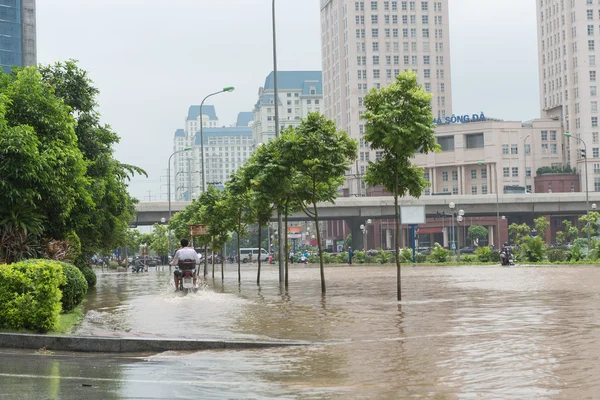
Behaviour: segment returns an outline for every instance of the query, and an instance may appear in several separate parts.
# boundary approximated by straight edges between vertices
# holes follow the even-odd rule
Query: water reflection
[[[318,268],[292,267],[289,288],[279,285],[276,269],[263,268],[261,286],[255,286],[255,268],[246,266],[242,273],[243,282],[237,285],[237,270],[225,271],[225,280],[211,280],[198,293],[185,296],[173,292],[169,285],[170,273],[160,271],[142,275],[100,275],[97,290],[89,295],[87,318],[79,333],[227,338],[266,338],[312,340],[321,344],[313,347],[236,352],[210,352],[185,355],[155,356],[150,360],[168,369],[179,368],[165,360],[180,359],[187,367],[209,370],[200,380],[212,378],[227,395],[213,397],[229,398],[245,393],[226,382],[237,379],[247,382],[254,397],[335,398],[522,398],[549,399],[594,398],[600,393],[600,377],[595,372],[600,365],[600,305],[599,298],[600,270],[592,268],[511,268],[480,267],[460,268],[407,268],[403,270],[403,302],[396,302],[395,268],[327,268],[328,296],[321,296]]]

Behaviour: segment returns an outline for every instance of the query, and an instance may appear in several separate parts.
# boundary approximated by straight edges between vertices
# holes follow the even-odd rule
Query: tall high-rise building
[[[380,0],[363,1],[345,0],[321,0],[321,24],[324,107],[327,118],[335,120],[339,128],[345,130],[360,142],[359,161],[353,169],[354,176],[363,176],[369,160],[374,160],[375,155],[362,138],[364,131],[364,121],[359,118],[364,111],[363,100],[368,90],[389,85],[402,70],[414,70],[418,75],[418,80],[428,92],[433,93],[432,106],[434,116],[443,119],[452,114],[448,1]],[[351,194],[359,194],[365,189],[361,179],[349,179],[346,184]]]
[[[581,188],[585,191],[585,163],[588,162],[589,175],[588,182],[590,191],[600,191],[600,176],[595,171],[600,170],[600,156],[598,98],[598,69],[596,60],[600,61],[600,4],[593,0],[537,0],[537,7],[540,98],[542,117],[553,118],[562,121],[563,130],[570,133],[573,137],[569,139],[563,138],[561,145],[565,148],[563,162],[577,168],[582,181]],[[575,138],[583,140],[587,148],[586,158],[582,157],[583,144]]]
[[[0,3],[0,65],[6,73],[10,72],[12,66],[20,66],[35,65],[37,62],[36,49],[36,13],[35,0],[2,0]]]

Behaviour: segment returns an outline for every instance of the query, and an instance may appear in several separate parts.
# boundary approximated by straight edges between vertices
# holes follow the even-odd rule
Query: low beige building
[[[525,187],[530,191],[534,191],[533,178],[537,169],[544,166],[561,166],[565,164],[564,149],[565,140],[560,121],[548,119],[538,119],[526,122],[490,120],[483,121],[437,125],[436,133],[441,149],[440,153],[424,154],[415,155],[415,162],[425,168],[425,177],[432,184],[425,194],[483,195],[495,193],[497,186],[500,193]]]

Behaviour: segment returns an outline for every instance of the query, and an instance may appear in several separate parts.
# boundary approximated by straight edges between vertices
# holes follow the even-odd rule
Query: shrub
[[[343,252],[339,254],[338,253],[337,259],[337,263],[348,263],[348,252]]]
[[[95,287],[97,282],[97,278],[95,272],[90,268],[87,256],[85,254],[81,254],[76,257],[74,264],[83,274],[88,284],[88,288]]]
[[[478,259],[475,255],[469,254],[465,254],[467,255],[462,256],[461,260],[466,263],[472,263],[477,261]]]
[[[59,288],[62,293],[61,303],[63,312],[67,312],[73,309],[83,301],[88,289],[88,285],[84,275],[77,267],[67,263],[53,260],[36,260],[32,259],[24,262],[26,264],[34,264],[44,261],[60,265],[62,269],[65,282]]]
[[[444,263],[442,262],[447,262],[448,259],[450,254],[450,251],[442,247],[439,243],[434,243],[434,247],[431,251],[431,258],[433,262]]]
[[[427,255],[418,253],[420,254],[416,254],[415,259],[417,263],[425,263],[427,260]],[[412,262],[412,258],[411,261],[409,262]]]
[[[481,246],[483,247],[478,247],[475,252],[475,253],[479,262],[490,262],[491,260],[491,254],[492,252],[490,248],[486,246]]]
[[[377,262],[380,264],[385,264],[393,261],[395,256],[380,249],[379,248],[379,252],[376,258]]]
[[[114,261],[113,262],[112,260],[108,262],[108,266],[111,270],[112,269],[116,270],[119,266],[118,262]]]
[[[577,262],[585,258],[584,254],[579,246],[573,246],[570,250],[568,258],[569,258],[569,261]]]
[[[81,303],[87,293],[88,288],[88,284],[83,272],[71,264],[60,262],[66,281],[60,288],[62,292],[62,311],[67,312],[73,309]]]
[[[400,261],[404,263],[411,263],[412,261],[412,250],[408,248],[403,248],[400,253]]]
[[[547,255],[550,262],[562,262],[566,261],[569,255],[568,251],[564,249],[560,248],[553,248],[548,251]]]
[[[365,251],[355,251],[354,254],[353,263],[362,264],[364,264],[366,255]]]
[[[497,250],[491,250],[490,248],[490,262],[494,262],[496,263],[500,262],[500,258],[499,251]]]
[[[523,257],[525,261],[532,262],[537,262],[541,261],[544,257],[545,249],[545,243],[541,237],[538,236],[534,238],[528,236],[524,241],[521,251]]]
[[[65,283],[62,267],[53,261],[39,260],[35,262],[25,262],[9,265],[0,265],[0,327],[11,329],[26,329],[41,332],[46,332],[56,327],[58,322],[61,309],[61,292],[59,287]]]
[[[97,278],[95,273],[90,267],[86,267],[84,268],[80,268],[80,270],[83,274],[87,282],[88,286],[88,288],[93,287],[95,287],[97,282]]]

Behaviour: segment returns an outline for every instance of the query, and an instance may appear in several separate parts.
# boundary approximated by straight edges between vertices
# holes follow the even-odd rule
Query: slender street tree
[[[296,197],[298,205],[311,220],[315,222],[317,238],[320,268],[321,286],[322,294],[326,292],[322,246],[319,225],[318,202],[334,202],[340,187],[344,182],[346,172],[352,163],[356,160],[358,144],[356,140],[350,138],[346,132],[337,129],[334,121],[329,120],[319,113],[310,113],[301,123],[298,127],[288,129],[281,135],[280,152],[283,165],[293,166],[293,192]]]
[[[238,282],[241,282],[241,271],[240,242],[242,237],[247,235],[248,222],[253,220],[253,210],[251,206],[251,198],[249,189],[244,183],[245,168],[241,167],[235,173],[231,175],[231,179],[226,184],[225,197],[228,217],[231,221],[231,231],[235,232],[237,238],[236,249],[238,269]]]
[[[262,245],[262,229],[270,220],[276,208],[275,201],[277,197],[276,193],[278,189],[280,172],[284,167],[279,163],[278,150],[278,140],[272,140],[258,148],[246,164],[244,176],[244,184],[250,191],[254,213],[255,221],[258,225],[258,246],[259,250],[258,259],[257,285],[260,285],[260,280],[262,261],[261,253]]]
[[[373,89],[366,95],[364,103],[367,110],[363,116],[366,121],[364,140],[370,143],[371,149],[381,153],[381,159],[369,163],[365,179],[368,185],[373,186],[381,185],[394,196],[396,232],[400,233],[399,197],[408,195],[419,198],[428,184],[424,178],[423,169],[413,163],[413,158],[416,153],[429,153],[437,150],[431,105],[432,95],[427,93],[418,83],[416,73],[409,71],[398,74],[395,82],[386,88]],[[397,271],[397,282],[398,300],[401,301],[400,244],[400,235],[396,233],[395,256]]]

